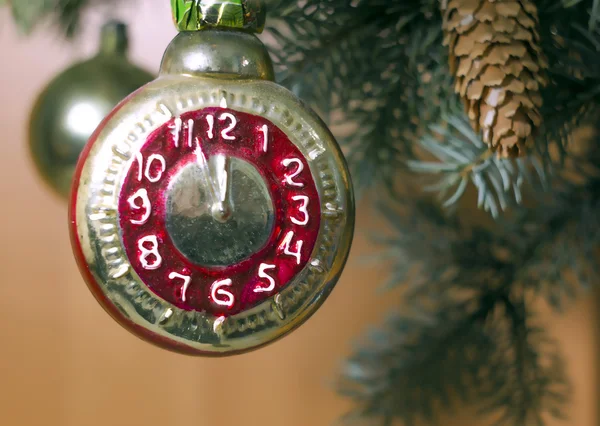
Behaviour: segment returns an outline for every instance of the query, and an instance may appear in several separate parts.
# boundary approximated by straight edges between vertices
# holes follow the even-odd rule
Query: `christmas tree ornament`
[[[159,77],[121,103],[96,130],[78,164],[70,218],[74,251],[89,287],[103,307],[124,327],[150,342],[178,352],[197,355],[224,355],[244,352],[264,345],[295,329],[316,311],[336,284],[349,253],[354,227],[354,199],[347,166],[335,139],[321,120],[289,91],[275,84],[273,67],[266,48],[253,33],[263,30],[266,10],[260,1],[172,0],[172,6],[179,33],[166,50]]]
[[[130,63],[127,58],[128,38],[125,24],[113,21],[106,24],[102,29],[99,53],[89,60],[76,64],[62,73],[51,82],[39,97],[31,114],[29,141],[30,151],[37,169],[44,180],[63,197],[68,197],[77,160],[85,144],[101,120],[124,98],[132,92],[153,79],[152,75]]]
[[[475,130],[482,132],[483,140],[501,157],[518,157],[534,144],[535,132],[541,125],[542,118],[540,112],[543,101],[539,89],[547,84],[544,71],[548,66],[541,47],[538,26],[537,8],[533,0],[442,0],[442,8],[444,17],[445,45],[449,46],[450,68],[456,79],[455,91],[462,97],[469,117]]]

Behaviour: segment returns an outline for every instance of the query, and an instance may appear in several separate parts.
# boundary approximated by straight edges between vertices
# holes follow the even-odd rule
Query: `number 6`
[[[229,287],[233,283],[231,279],[224,279],[222,280],[218,280],[214,282],[211,288],[211,297],[213,301],[217,304],[222,306],[226,306],[230,308],[234,305],[235,301],[234,295],[230,292],[221,287]],[[216,296],[224,296],[226,299],[220,299]]]

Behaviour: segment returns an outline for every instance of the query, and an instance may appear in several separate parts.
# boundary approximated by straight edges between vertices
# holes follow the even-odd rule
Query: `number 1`
[[[263,139],[263,152],[265,152],[265,154],[268,150],[268,141],[269,143],[268,136],[268,127],[267,125],[263,125],[261,130],[263,134],[264,138]]]

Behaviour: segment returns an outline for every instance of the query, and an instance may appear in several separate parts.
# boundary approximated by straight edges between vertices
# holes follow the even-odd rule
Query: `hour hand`
[[[231,159],[227,156],[222,154],[218,154],[211,157],[209,161],[209,169],[215,191],[215,198],[212,205],[211,213],[214,219],[221,222],[227,221],[233,212],[233,208],[231,200]]]
[[[200,145],[199,141],[197,141],[196,155],[198,164],[204,177],[204,184],[206,185],[210,200],[210,212],[214,219],[220,222],[226,222],[231,216],[233,212],[233,207],[231,199],[231,161],[229,157],[222,154],[212,155],[208,161]]]

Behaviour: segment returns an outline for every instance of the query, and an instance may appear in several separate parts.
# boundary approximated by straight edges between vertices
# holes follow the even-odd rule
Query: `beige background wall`
[[[397,303],[397,297],[375,292],[375,285],[386,276],[379,266],[361,266],[360,257],[373,251],[366,237],[375,217],[365,202],[359,208],[358,234],[349,267],[335,292],[319,313],[296,333],[263,350],[237,358],[214,360],[188,358],[159,350],[130,336],[107,316],[88,293],[72,260],[66,227],[65,206],[46,191],[34,174],[25,148],[27,116],[36,94],[57,71],[94,51],[97,31],[104,17],[125,16],[123,11],[100,10],[89,16],[83,38],[75,44],[67,44],[45,31],[27,39],[19,37],[6,12],[0,11],[0,216],[2,225],[0,251],[0,426],[118,426],[123,425],[168,426],[329,426],[348,408],[347,402],[338,397],[330,386],[342,359],[350,351],[352,342],[369,326],[381,320],[387,308]],[[575,390],[569,425],[586,426],[596,425],[596,367],[598,363],[595,347],[597,317],[590,297],[570,307],[566,316],[550,318],[551,329],[562,340]],[[139,0],[127,9],[133,21],[133,59],[156,72],[162,52],[173,35],[167,0]],[[454,416],[445,425],[482,425],[463,414]]]

